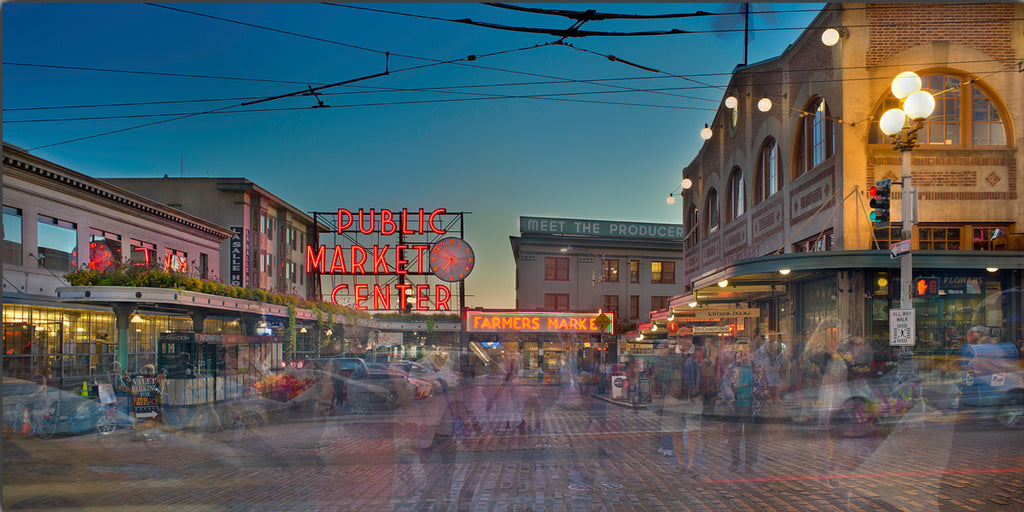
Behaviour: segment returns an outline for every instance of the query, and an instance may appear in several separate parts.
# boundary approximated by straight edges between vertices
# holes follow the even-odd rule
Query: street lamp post
[[[934,111],[935,101],[930,93],[921,90],[921,78],[913,72],[902,72],[893,79],[891,89],[894,95],[902,101],[902,108],[890,109],[883,114],[879,122],[882,132],[893,138],[893,148],[901,152],[901,240],[910,240],[912,235],[912,223],[916,221],[912,210],[916,208],[916,193],[911,184],[911,150],[918,145],[917,136],[919,131],[924,125],[924,120]],[[909,250],[901,255],[900,276],[900,310],[913,310],[911,290],[912,282],[912,256]],[[897,373],[897,379],[902,383],[914,377],[913,346],[914,341],[911,337],[910,345],[902,345],[900,349]]]
[[[605,258],[603,253],[599,255],[588,249],[579,247],[568,246],[560,249],[561,253],[576,249],[586,252],[599,259],[600,263],[601,273],[599,277],[595,277],[595,282],[598,278],[601,283],[599,302],[599,313],[603,314],[604,297],[605,287]],[[606,347],[604,337],[604,329],[599,333],[600,353],[599,359],[602,366],[606,363]],[[603,371],[599,387],[603,388]],[[603,391],[603,389],[599,389],[599,393]]]

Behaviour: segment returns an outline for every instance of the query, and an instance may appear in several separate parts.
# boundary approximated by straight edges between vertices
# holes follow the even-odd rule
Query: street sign
[[[890,254],[891,258],[896,258],[905,254],[909,253],[911,249],[911,240],[904,240],[899,242],[893,243],[890,247]]]
[[[916,318],[914,309],[891,309],[889,317],[890,323],[890,346],[913,346],[916,335]]]

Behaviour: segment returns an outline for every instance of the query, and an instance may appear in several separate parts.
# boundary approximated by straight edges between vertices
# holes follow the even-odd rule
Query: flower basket
[[[291,374],[280,374],[269,376],[254,384],[255,388],[261,396],[274,400],[284,402],[290,401],[310,387],[314,381],[307,378],[299,378]]]

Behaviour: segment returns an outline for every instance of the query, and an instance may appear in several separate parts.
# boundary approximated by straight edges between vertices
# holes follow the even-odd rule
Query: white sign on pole
[[[890,346],[913,346],[916,335],[916,317],[914,309],[891,309],[889,317],[890,325]]]
[[[901,256],[910,252],[911,248],[911,240],[903,240],[905,241],[896,242],[890,246],[890,254],[891,258],[896,258]]]

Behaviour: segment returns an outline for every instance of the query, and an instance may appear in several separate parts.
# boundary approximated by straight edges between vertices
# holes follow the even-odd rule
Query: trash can
[[[612,373],[610,378],[611,382],[611,398],[615,400],[624,399],[626,398],[626,387],[627,381],[624,373]]]
[[[993,343],[987,344],[965,345],[961,351],[961,367],[963,372],[961,400],[963,404],[973,406],[988,406],[999,405],[1007,391],[1022,388],[1021,363],[1017,347],[1012,343]]]

